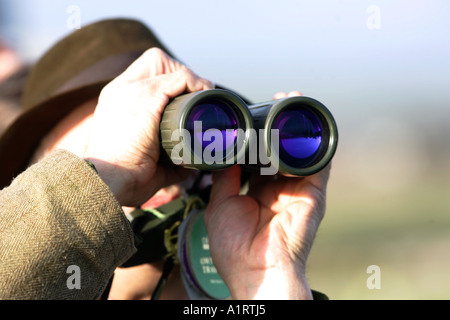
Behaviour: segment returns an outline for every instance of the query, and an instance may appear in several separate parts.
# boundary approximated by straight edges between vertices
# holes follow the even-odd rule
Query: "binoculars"
[[[331,160],[337,148],[338,134],[336,123],[330,111],[320,101],[304,96],[291,97],[250,105],[245,103],[239,95],[229,90],[211,89],[182,95],[172,100],[165,109],[160,124],[162,155],[171,163],[189,168],[210,171],[223,169],[240,163],[247,170],[261,170],[261,174],[280,174],[288,176],[305,176],[313,174],[324,168]]]

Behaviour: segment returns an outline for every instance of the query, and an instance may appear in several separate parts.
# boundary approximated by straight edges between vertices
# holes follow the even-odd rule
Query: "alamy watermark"
[[[372,5],[368,7],[366,11],[369,16],[368,17],[366,23],[367,28],[370,30],[380,30],[381,28],[381,8],[376,5]]]
[[[366,285],[369,290],[372,290],[377,289],[377,290],[381,289],[381,268],[377,265],[371,265],[367,267],[366,272],[366,273],[371,275],[366,279]]]
[[[67,279],[66,284],[67,288],[71,290],[76,289],[81,289],[81,270],[79,266],[75,265],[69,265],[67,269],[66,273],[71,274]]]
[[[66,12],[69,15],[66,21],[66,25],[69,30],[76,30],[81,28],[81,9],[79,6],[75,5],[71,5],[67,7]]]
[[[260,128],[259,133],[254,129],[225,129],[225,136],[223,130],[215,129],[209,129],[203,132],[202,121],[195,121],[193,136],[195,137],[192,144],[192,140],[191,132],[186,129],[177,129],[172,132],[171,139],[172,142],[178,142],[173,148],[170,156],[173,163],[179,165],[203,164],[211,165],[238,164],[263,165],[260,169],[261,175],[274,175],[278,173],[279,167],[279,129],[271,129],[270,140],[270,150],[266,149],[264,137],[266,131]],[[241,150],[246,142],[248,143],[248,154],[239,153],[235,154],[235,150]],[[237,148],[229,148],[224,152],[224,141],[226,146],[237,146]],[[192,152],[196,155],[192,163]],[[272,155],[269,159],[268,152]],[[201,136],[201,140],[197,138]],[[208,141],[210,143],[205,146]],[[248,163],[245,162],[247,158]]]

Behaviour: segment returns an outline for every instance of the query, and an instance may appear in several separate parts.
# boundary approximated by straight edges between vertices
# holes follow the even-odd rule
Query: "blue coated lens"
[[[202,149],[215,150],[214,147],[220,145],[225,156],[226,149],[227,150],[235,145],[238,126],[238,120],[236,115],[230,106],[219,101],[211,101],[213,102],[199,104],[193,107],[186,121],[186,129],[190,132],[193,139],[197,139],[197,143],[201,145]],[[205,137],[205,132],[212,129],[216,132],[209,137]],[[201,122],[201,130],[195,129],[195,122]],[[218,143],[214,140],[220,137],[221,141]],[[192,141],[192,145],[194,145],[194,141]]]
[[[322,123],[316,115],[308,110],[299,108],[297,109],[289,109],[281,112],[274,121],[272,129],[279,129],[279,146],[280,160],[292,167],[301,168],[305,168],[313,164],[320,152],[323,141],[323,130]]]

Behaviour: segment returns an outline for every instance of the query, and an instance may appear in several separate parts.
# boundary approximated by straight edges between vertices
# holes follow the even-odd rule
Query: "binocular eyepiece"
[[[261,169],[261,174],[274,174],[279,173],[290,176],[306,176],[318,172],[330,162],[337,148],[338,134],[336,123],[330,111],[317,100],[302,96],[285,98],[252,105],[248,105],[236,94],[228,90],[212,89],[183,95],[172,100],[164,111],[160,125],[162,155],[174,164],[206,171],[217,170],[240,164],[249,170]]]

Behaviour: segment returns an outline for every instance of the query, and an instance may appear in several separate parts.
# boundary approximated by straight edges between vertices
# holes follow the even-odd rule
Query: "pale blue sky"
[[[139,19],[147,23],[176,55],[200,74],[237,89],[257,100],[269,98],[273,91],[297,89],[318,96],[329,96],[341,92],[349,98],[357,92],[370,99],[373,93],[383,91],[389,94],[410,91],[431,93],[449,85],[450,57],[450,3],[445,0],[423,1],[415,0],[391,1],[372,0],[290,1],[230,0],[170,1],[42,0],[0,0],[10,5],[8,35],[27,58],[36,58],[57,39],[71,31],[66,25],[70,15],[66,9],[72,5],[79,6],[82,25],[106,17],[126,16]],[[374,5],[380,10],[380,29],[371,30],[366,26],[373,12],[367,10]]]

